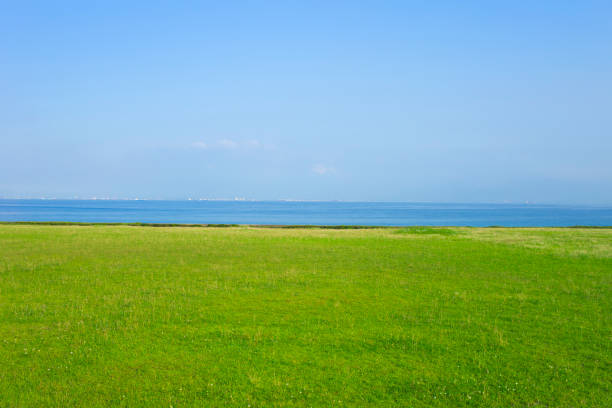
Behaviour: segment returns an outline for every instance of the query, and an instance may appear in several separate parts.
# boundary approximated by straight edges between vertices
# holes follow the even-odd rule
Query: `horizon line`
[[[140,197],[126,198],[76,197],[4,197],[0,196],[0,200],[16,200],[65,201],[156,201],[179,202],[202,201],[231,202],[281,202],[324,203],[396,203],[419,204],[492,204],[501,205],[505,204],[512,205],[536,205],[567,206],[578,205],[582,206],[603,207],[612,206],[612,203],[554,202],[540,202],[527,200],[515,201],[508,200],[502,201],[428,201],[416,200],[412,201],[404,200],[347,200],[335,199],[336,200],[323,199],[252,199],[240,197],[230,198],[184,198],[180,199],[158,198],[138,198]]]

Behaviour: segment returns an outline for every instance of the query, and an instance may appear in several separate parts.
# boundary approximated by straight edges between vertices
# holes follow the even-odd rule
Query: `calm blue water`
[[[478,226],[501,225],[506,226],[537,226],[612,225],[612,207],[497,204],[400,203],[340,202],[281,202],[277,201],[263,202],[237,201],[152,201],[104,200],[0,200],[0,221],[60,221],[95,222],[193,223],[272,224],[351,225],[379,225],[384,226],[429,225]]]

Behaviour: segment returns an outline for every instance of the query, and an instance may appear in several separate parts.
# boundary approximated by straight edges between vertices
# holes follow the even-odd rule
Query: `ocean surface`
[[[328,225],[365,225],[398,226],[421,225],[446,226],[571,226],[575,225],[612,226],[612,207],[515,204],[463,204],[441,203],[355,202],[244,201],[168,201],[146,200],[26,200],[1,199],[0,204],[0,221],[48,221],[172,223],[251,224],[285,225],[289,224]]]

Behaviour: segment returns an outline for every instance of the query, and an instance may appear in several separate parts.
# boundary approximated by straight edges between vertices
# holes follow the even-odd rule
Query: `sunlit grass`
[[[0,238],[0,406],[346,406],[610,406],[612,315],[612,230],[564,229],[481,229],[463,228],[355,229],[177,228],[122,226],[61,226],[1,225]]]
[[[456,229],[436,227],[415,226],[411,227],[399,228],[395,230],[396,233],[405,234],[430,235],[434,234],[441,235],[454,235],[458,232]]]

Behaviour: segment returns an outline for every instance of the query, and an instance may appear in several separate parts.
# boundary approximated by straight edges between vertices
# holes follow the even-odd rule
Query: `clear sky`
[[[272,199],[480,202],[612,203],[612,3],[608,1],[227,1],[99,1],[23,1],[0,3],[0,197],[126,197],[182,199],[190,197]]]

